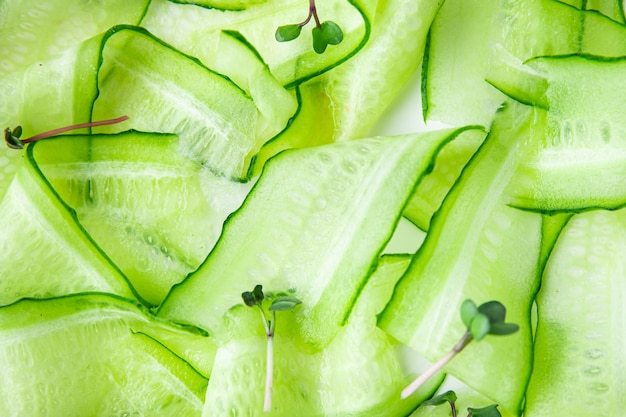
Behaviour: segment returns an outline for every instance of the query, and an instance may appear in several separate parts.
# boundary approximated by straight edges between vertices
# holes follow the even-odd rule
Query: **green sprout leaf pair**
[[[321,54],[325,52],[326,48],[330,45],[338,45],[343,39],[343,33],[340,27],[335,23],[331,21],[325,21],[320,26],[316,26],[312,31],[313,41],[313,46],[316,53]]]
[[[499,301],[491,301],[484,303],[477,307],[473,301],[469,300],[465,300],[461,307],[461,317],[464,324],[465,324],[473,338],[478,341],[483,339],[487,334],[498,335],[508,335],[516,332],[519,328],[516,324],[509,323],[505,323],[506,309]]]
[[[421,404],[423,406],[438,406],[446,403],[450,404],[452,417],[457,417],[457,412],[455,403],[457,399],[455,392],[450,390],[442,394],[435,396]],[[468,413],[467,417],[501,417],[501,414],[497,408],[496,403],[482,408],[476,408],[468,407]]]
[[[310,0],[309,13],[306,19],[302,23],[284,25],[277,28],[275,35],[275,39],[279,42],[284,42],[291,41],[299,37],[304,26],[307,25],[312,18],[315,20],[315,26],[312,30],[313,46],[314,51],[319,54],[323,54],[329,45],[337,45],[343,41],[343,33],[339,25],[332,21],[326,21],[321,23],[318,17],[314,0]]]
[[[406,398],[416,391],[421,385],[438,372],[469,344],[473,340],[481,341],[487,334],[498,335],[508,335],[516,332],[519,328],[516,324],[509,323],[505,323],[506,310],[502,303],[495,301],[489,301],[477,307],[475,303],[471,300],[467,300],[462,303],[460,310],[461,319],[467,329],[456,345],[446,355],[436,362],[403,390],[401,394],[402,399]]]

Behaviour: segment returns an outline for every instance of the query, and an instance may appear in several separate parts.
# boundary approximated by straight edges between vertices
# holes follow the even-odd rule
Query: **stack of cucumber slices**
[[[620,416],[626,408],[626,192],[626,26],[622,2],[558,0],[108,0],[0,1],[0,118],[9,145],[0,152],[0,416],[364,417],[449,416],[451,407],[428,399],[455,388],[457,416]],[[415,392],[401,397],[404,387],[451,350],[467,327],[459,310],[466,300],[501,302],[517,331],[505,337],[488,337],[468,346]],[[412,130],[390,135],[379,123],[391,120],[389,106],[417,94],[423,101],[410,117]],[[295,39],[279,43],[276,30],[286,25],[299,26]],[[327,24],[342,32],[317,49]],[[62,133],[56,129],[77,124],[79,128]]]

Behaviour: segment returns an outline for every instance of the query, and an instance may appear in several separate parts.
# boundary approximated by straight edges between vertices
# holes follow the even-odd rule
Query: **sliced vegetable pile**
[[[245,0],[108,2],[8,0],[0,4],[0,117],[8,146],[0,154],[0,416],[409,416],[455,415],[490,416],[619,415],[626,406],[626,257],[626,124],[626,29],[622,4],[614,1],[498,0]],[[421,71],[424,129],[392,136],[375,136],[372,131],[389,106]],[[395,254],[391,245],[405,231],[414,239],[402,243],[418,250]]]

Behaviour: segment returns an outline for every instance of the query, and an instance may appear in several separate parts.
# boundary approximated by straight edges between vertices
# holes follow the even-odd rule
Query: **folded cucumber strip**
[[[17,2],[9,1],[0,3],[0,55],[5,58],[0,63],[0,78],[12,72],[18,71],[36,62],[44,61],[54,56],[62,54],[69,49],[117,24],[136,24],[142,19],[150,2],[149,0],[135,0],[131,2],[123,0],[112,0],[95,5],[81,0],[51,0],[44,2],[33,0],[26,0]]]
[[[624,288],[626,266],[624,255],[626,251],[626,211],[620,210],[611,212],[599,210],[575,215],[561,234],[544,272],[541,289],[537,297],[539,316],[532,377],[528,388],[524,416],[571,415],[619,415],[626,405],[623,393],[626,386],[626,372],[624,358],[626,343],[624,328],[626,313],[626,302]]]
[[[228,221],[216,246],[202,266],[173,289],[159,309],[160,316],[196,325],[207,330],[219,340],[226,328],[222,318],[230,308],[242,304],[241,293],[261,284],[268,293],[288,292],[303,301],[298,317],[304,338],[313,346],[322,347],[329,343],[338,327],[345,323],[355,299],[399,220],[402,210],[416,183],[430,167],[432,159],[443,144],[457,136],[457,130],[449,129],[418,134],[350,141],[312,148],[286,151],[269,161],[260,178],[242,206]]]
[[[126,279],[110,260],[96,245],[80,224],[74,211],[64,203],[45,178],[33,160],[32,147],[29,147],[25,159],[0,205],[0,221],[2,228],[0,241],[0,306],[24,297],[48,297],[88,291],[98,291],[114,293],[129,298],[135,298],[134,292]]]
[[[246,161],[261,145],[256,135],[257,129],[258,110],[250,97],[227,78],[210,70],[194,59],[168,46],[143,29],[134,27],[116,27],[109,31],[102,48],[102,63],[99,69],[98,80],[99,94],[93,105],[92,120],[107,119],[114,115],[125,114],[131,117],[124,127],[110,126],[93,129],[99,133],[113,133],[132,128],[136,130],[178,134],[182,153],[226,177],[243,178],[247,172]],[[121,88],[125,94],[120,95]]]
[[[298,110],[293,119],[286,129],[266,143],[263,146],[255,156],[250,171],[250,177],[260,174],[267,160],[286,149],[301,148],[329,144],[333,142],[335,128],[330,100],[326,92],[327,85],[321,76],[295,87],[299,104]]]
[[[207,381],[191,367],[157,341],[160,334],[191,339],[202,337],[150,317],[143,308],[130,301],[107,295],[92,293],[42,300],[26,299],[0,309],[0,358],[4,382],[0,388],[0,414],[7,416],[61,416],[114,415],[199,416]]]
[[[437,156],[432,172],[428,173],[419,183],[404,211],[404,216],[423,231],[428,231],[432,217],[436,213],[445,197],[460,175],[462,170],[485,139],[486,131],[479,129],[464,131],[454,140],[445,145]]]
[[[497,83],[510,97],[534,104],[540,102],[542,107],[547,108],[546,123],[542,141],[529,152],[509,187],[510,204],[524,209],[545,212],[576,212],[596,208],[615,209],[626,205],[626,143],[623,139],[626,135],[626,125],[623,121],[621,110],[626,104],[624,89],[611,83],[626,76],[626,60],[622,58],[611,59],[584,55],[545,57],[530,60],[515,76]],[[518,87],[508,89],[514,78]]]
[[[442,3],[438,0],[389,0],[379,5],[372,19],[372,31],[367,44],[349,60],[325,74],[324,79],[327,84],[326,91],[330,98],[335,128],[334,140],[338,141],[364,137],[419,67],[424,51],[427,34],[431,23]]]
[[[496,0],[482,1],[451,0],[444,3],[431,28],[429,44],[423,66],[423,96],[425,119],[441,121],[453,125],[476,123],[489,126],[495,111],[506,98],[484,81],[491,73],[504,71],[534,56],[579,53],[588,53],[610,56],[621,56],[626,54],[626,27],[594,11],[584,11],[555,0],[502,1]]]
[[[272,416],[297,416],[301,417],[342,416],[395,417],[406,416],[421,402],[430,396],[440,383],[444,375],[439,375],[420,391],[404,401],[398,401],[401,390],[408,381],[398,350],[398,343],[376,326],[376,314],[381,311],[393,290],[393,286],[410,263],[410,255],[384,255],[361,293],[347,322],[324,350],[314,352],[294,338],[283,336],[280,329],[295,324],[295,317],[279,316],[275,344],[275,361]],[[265,338],[260,325],[257,314],[251,314],[247,307],[239,306],[229,312],[234,337],[219,348],[206,396],[203,416],[225,415],[234,408],[242,415],[262,416],[265,374]]]
[[[280,84],[287,87],[292,87],[319,75],[347,60],[366,44],[370,31],[370,19],[377,2],[370,0],[338,0],[320,1],[315,5],[321,20],[332,20],[340,26],[344,35],[342,42],[338,45],[329,47],[323,54],[317,54],[313,49],[311,30],[312,24],[305,27],[297,40],[279,43],[275,38],[275,31],[279,26],[301,22],[305,19],[308,11],[306,2],[295,0],[266,1],[241,11],[227,11],[180,4],[164,0],[154,0],[141,24],[160,38],[188,54],[197,57],[203,62],[207,51],[211,57],[222,30],[238,32],[258,53]],[[181,20],[188,24],[180,25]]]
[[[0,126],[13,128],[18,125],[23,129],[22,137],[27,137],[58,128],[90,121],[92,103],[97,94],[97,74],[96,69],[100,53],[101,34],[74,46],[54,57],[19,70],[0,78]],[[3,145],[0,150],[0,199],[4,194],[19,165],[22,153]],[[82,132],[88,132],[87,128]]]
[[[242,203],[249,186],[216,175],[178,152],[179,141],[175,135],[155,134],[131,131],[114,135],[64,136],[36,143],[32,151],[32,159],[61,198],[74,210],[81,225],[124,273],[142,297],[152,305],[159,305],[173,285],[181,281],[201,264],[219,237],[224,220]]]
[[[466,330],[458,311],[465,298],[480,303],[496,299],[507,307],[507,320],[520,325],[520,331],[507,337],[490,337],[469,346],[450,363],[444,370],[478,391],[514,414],[519,412],[530,371],[532,348],[530,313],[539,278],[538,265],[541,241],[542,216],[508,207],[504,199],[504,191],[519,161],[519,154],[533,137],[531,120],[535,117],[531,109],[511,101],[498,115],[490,133],[450,191],[433,219],[425,241],[416,254],[411,265],[396,287],[392,299],[378,319],[381,328],[431,361],[438,360],[454,346]]]

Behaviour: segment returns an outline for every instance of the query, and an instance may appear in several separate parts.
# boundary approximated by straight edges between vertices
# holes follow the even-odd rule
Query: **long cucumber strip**
[[[434,217],[425,241],[416,254],[411,266],[396,287],[392,299],[379,318],[379,325],[386,331],[430,360],[438,360],[456,344],[466,330],[459,316],[459,307],[466,298],[479,303],[497,299],[508,308],[508,320],[520,325],[520,331],[505,338],[492,337],[468,347],[446,367],[448,372],[513,413],[519,412],[529,374],[532,350],[530,312],[533,298],[538,286],[538,264],[541,240],[541,216],[506,206],[504,190],[519,160],[518,154],[532,137],[533,110],[512,102],[500,112],[488,137],[464,170]]]
[[[115,135],[71,136],[60,137],[36,143],[32,153],[33,160],[62,199],[75,211],[81,224],[98,244],[125,274],[142,297],[153,305],[159,305],[173,285],[181,281],[201,264],[219,237],[224,220],[240,205],[249,186],[220,177],[178,153],[178,138],[174,135],[141,133],[132,131]]]
[[[520,65],[524,61],[535,56],[580,53],[590,53],[609,56],[621,56],[626,54],[626,28],[594,11],[583,11],[555,0],[501,1],[496,0],[482,1],[451,0],[445,2],[432,26],[429,47],[423,68],[424,86],[423,94],[425,118],[432,120],[438,120],[454,125],[470,123],[489,125],[498,106],[505,100],[504,96],[484,81],[493,72],[505,72],[509,66]]]
[[[398,343],[376,326],[376,314],[381,311],[393,289],[393,285],[409,265],[410,256],[384,256],[361,293],[347,323],[328,346],[321,351],[313,352],[306,346],[284,335],[287,327],[293,324],[290,317],[279,316],[275,339],[275,360],[272,416],[295,416],[388,417],[405,416],[421,402],[430,396],[441,380],[441,375],[404,402],[398,400],[400,391],[408,381],[398,351]],[[256,313],[243,318],[247,308],[240,306],[230,312],[234,334],[240,335],[221,347],[216,357],[216,365],[208,387],[203,416],[225,415],[233,408],[243,415],[262,416],[265,374],[265,337],[256,330],[262,328]]]
[[[218,174],[234,178],[244,178],[247,172],[246,161],[261,145],[256,135],[258,111],[252,100],[230,80],[206,68],[197,61],[169,47],[143,29],[130,27],[119,27],[111,30],[105,40],[102,53],[103,60],[99,70],[99,95],[94,103],[92,116],[94,120],[105,119],[124,113],[131,118],[123,129],[115,125],[93,129],[100,133],[114,133],[130,128],[145,131],[179,134],[181,151],[190,158],[207,166]],[[120,89],[124,89],[124,95],[120,98]]]
[[[284,152],[269,162],[259,180],[242,206],[228,222],[218,243],[203,265],[172,291],[159,310],[159,315],[203,327],[218,338],[225,332],[223,316],[231,307],[242,304],[241,293],[261,284],[270,293],[290,292],[303,301],[299,318],[304,338],[312,344],[321,347],[329,342],[340,325],[345,322],[355,298],[392,233],[407,199],[419,178],[428,170],[434,156],[442,144],[456,136],[456,129],[389,138],[383,137]]]
[[[0,63],[0,77],[27,67],[37,62],[44,61],[54,56],[62,54],[69,49],[117,24],[137,24],[145,14],[150,0],[135,0],[131,2],[124,0],[113,0],[96,4],[79,0],[51,0],[44,2],[33,0],[24,0],[20,1],[3,1],[0,5],[0,56],[4,57]]]
[[[534,369],[527,393],[525,416],[570,415],[584,416],[601,415],[620,415],[626,406],[623,394],[626,387],[626,373],[624,355],[626,344],[624,325],[626,318],[624,283],[626,268],[624,254],[626,250],[626,211],[593,211],[575,215],[563,232],[556,245],[543,276],[542,286],[537,298],[539,318],[535,348]]]
[[[626,61],[622,58],[611,59],[589,56],[567,56],[538,58],[530,61],[512,77],[496,82],[501,86],[511,86],[513,80],[520,80],[517,87],[511,91],[503,90],[516,99],[547,108],[547,122],[542,142],[531,152],[519,169],[509,191],[511,197],[510,204],[521,208],[545,212],[580,211],[599,207],[613,209],[626,205],[626,140],[626,124],[621,116],[621,110],[626,104],[623,87],[611,81],[621,79],[626,73]]]
[[[239,32],[258,53],[281,85],[292,87],[316,76],[346,61],[364,45],[370,34],[370,16],[376,6],[376,1],[368,0],[334,0],[319,2],[316,7],[321,20],[334,20],[341,28],[344,35],[343,40],[339,45],[331,46],[321,55],[314,52],[311,31],[313,21],[304,28],[299,38],[293,41],[280,43],[275,40],[275,31],[279,26],[301,22],[307,17],[307,3],[296,0],[269,1],[253,6],[241,11],[226,11],[173,3],[165,0],[153,0],[141,25],[186,53],[197,57],[203,61],[207,53],[211,56],[222,30]],[[181,25],[181,21],[188,23]]]
[[[0,216],[2,227],[0,242],[0,305],[5,305],[23,297],[48,297],[88,291],[98,291],[114,293],[129,298],[135,298],[134,292],[123,275],[97,247],[79,223],[74,212],[63,202],[51,187],[32,160],[32,147],[29,147],[27,158],[21,166],[0,205]]]
[[[90,121],[92,103],[97,93],[97,75],[96,68],[98,64],[101,36],[96,36],[63,52],[62,54],[0,78],[0,126],[13,128],[18,125],[23,128],[22,139],[53,129]],[[4,194],[19,165],[21,153],[3,146],[0,151],[0,199]]]
[[[42,300],[22,300],[12,305],[0,308],[0,361],[3,371],[3,383],[0,387],[0,413],[4,416],[62,416],[112,415],[199,416],[207,381],[182,360],[146,334],[166,334],[183,337],[184,331],[152,319],[138,306],[125,300],[99,294],[89,294]],[[190,339],[197,337],[189,334]]]
[[[368,43],[354,56],[348,61],[325,74],[326,90],[331,102],[335,127],[334,140],[338,141],[366,136],[372,126],[380,117],[420,65],[424,51],[428,30],[442,2],[438,0],[388,0],[378,6],[376,13],[373,17],[372,31]]]

